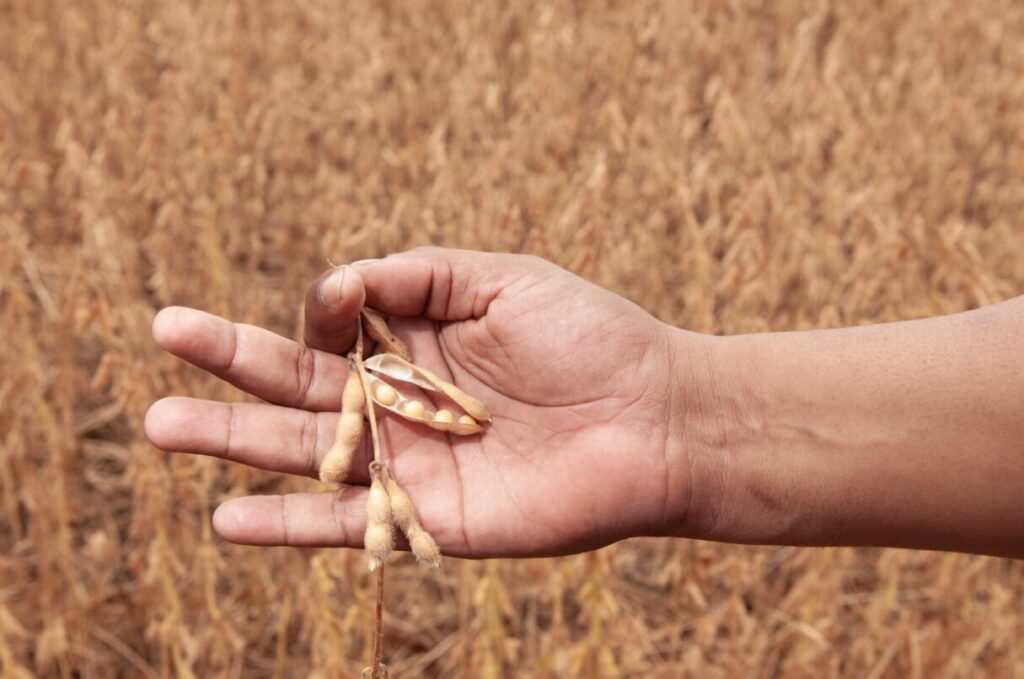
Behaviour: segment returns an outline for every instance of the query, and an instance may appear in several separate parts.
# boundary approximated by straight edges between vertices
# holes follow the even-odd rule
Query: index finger
[[[235,323],[209,313],[184,307],[166,307],[154,317],[152,328],[154,339],[165,350],[266,401],[280,405],[311,410],[337,410],[344,381],[348,374],[347,362],[340,356],[303,347],[295,342],[259,327]]]

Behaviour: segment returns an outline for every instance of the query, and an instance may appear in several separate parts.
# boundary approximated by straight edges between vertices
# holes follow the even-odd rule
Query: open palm
[[[154,321],[154,336],[164,348],[270,403],[230,404],[183,398],[166,398],[153,405],[145,420],[148,436],[160,448],[214,455],[266,469],[313,476],[331,443],[347,364],[341,354],[351,348],[356,315],[364,303],[390,316],[391,329],[408,344],[413,360],[487,403],[494,419],[481,436],[461,437],[434,431],[378,410],[383,451],[392,471],[414,501],[422,523],[447,554],[472,557],[550,555],[590,549],[628,536],[658,532],[668,517],[686,513],[666,459],[674,378],[671,330],[629,302],[537,258],[432,249],[423,249],[329,272],[306,296],[306,347],[253,326],[238,325],[192,309],[166,308]],[[365,436],[348,483],[339,491],[238,498],[227,502],[214,514],[215,529],[228,540],[252,544],[362,546],[369,448]],[[687,469],[675,460],[672,469]]]

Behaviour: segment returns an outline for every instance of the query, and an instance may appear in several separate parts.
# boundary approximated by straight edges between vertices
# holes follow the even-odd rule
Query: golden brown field
[[[304,288],[326,266],[428,243],[539,254],[635,300],[665,321],[714,334],[870,323],[952,312],[1011,297],[1024,288],[1024,6],[1009,0],[910,2],[528,2],[288,3],[0,0],[0,677],[351,677],[368,663],[372,584],[359,551],[239,548],[220,541],[209,528],[212,508],[226,497],[316,485],[193,456],[167,456],[146,443],[141,424],[147,405],[164,394],[239,399],[235,390],[163,354],[150,339],[149,323],[159,307],[183,303],[298,337]],[[1024,677],[1024,563],[960,555],[884,550],[764,548],[640,539],[576,558],[446,563],[426,575],[404,554],[389,571],[387,653],[393,676]]]

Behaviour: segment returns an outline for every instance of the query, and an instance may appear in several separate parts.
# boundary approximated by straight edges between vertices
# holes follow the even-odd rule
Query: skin
[[[314,283],[306,297],[305,346],[257,328],[178,306],[162,310],[153,321],[154,338],[163,348],[268,402],[228,404],[173,396],[156,402],[146,416],[146,431],[153,444],[166,450],[213,455],[264,469],[316,477],[319,461],[331,445],[358,311],[364,303],[384,313],[417,362],[487,403],[494,418],[483,436],[451,437],[382,413],[379,420],[387,461],[444,553],[462,557],[535,556],[580,552],[632,536],[673,535],[734,542],[809,545],[884,545],[1024,556],[1024,417],[1024,376],[1019,347],[1024,331],[1024,298],[955,316],[853,329],[727,337],[703,336],[664,325],[630,302],[538,258],[426,248],[330,270]],[[338,491],[234,498],[215,511],[214,528],[225,539],[243,544],[362,547],[369,447],[365,436],[347,486]]]

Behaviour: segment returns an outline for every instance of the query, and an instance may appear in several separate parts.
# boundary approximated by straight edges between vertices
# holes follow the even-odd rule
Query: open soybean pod
[[[432,428],[460,435],[471,435],[481,433],[484,428],[468,415],[457,418],[450,412],[444,409],[435,411],[427,409],[422,402],[408,397],[393,388],[390,384],[371,374],[367,374],[371,396],[375,404],[408,420],[424,424]]]
[[[407,382],[429,390],[442,393],[462,408],[469,416],[478,421],[490,421],[491,417],[485,405],[479,400],[465,393],[454,385],[442,380],[429,370],[419,367],[395,354],[384,353],[373,356],[365,361],[365,368],[398,380]]]

